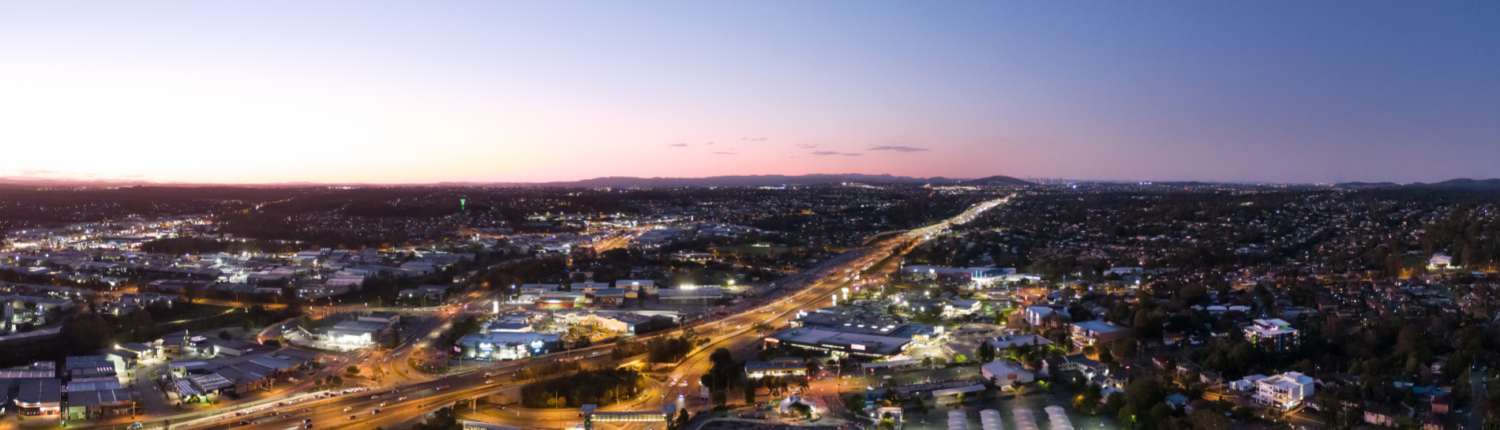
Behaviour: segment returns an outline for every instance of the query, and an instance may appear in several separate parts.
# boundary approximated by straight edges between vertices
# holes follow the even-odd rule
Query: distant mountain
[[[1487,179],[1479,180],[1463,178],[1428,184],[1420,184],[1422,183],[1413,184],[1414,187],[1444,188],[1476,189],[1491,190],[1500,189],[1500,179]]]
[[[1197,181],[1153,181],[1152,185],[1165,186],[1188,187],[1198,187],[1215,185],[1217,183]]]
[[[284,182],[260,184],[229,184],[162,182],[143,180],[105,180],[17,177],[0,177],[0,188],[157,186],[180,187],[227,186],[255,188],[292,188],[334,186],[435,187],[458,186],[499,187],[603,187],[626,188],[657,188],[715,186],[732,187],[792,185],[798,186],[854,182],[869,184],[951,184],[962,180],[939,177],[923,178],[890,175],[846,174],[810,174],[806,175],[763,175],[719,176],[698,178],[630,177],[604,177],[575,181],[543,182],[450,182],[394,184]]]
[[[1348,182],[1344,183],[1340,183],[1334,184],[1334,188],[1355,189],[1384,188],[1390,188],[1399,187],[1402,185],[1392,182]]]
[[[976,186],[1025,186],[1034,184],[1028,181],[1012,177],[999,175],[984,178],[965,181],[960,182],[961,185]]]
[[[577,181],[516,184],[508,185],[552,187],[604,187],[627,188],[659,188],[713,186],[736,187],[793,185],[797,186],[855,182],[869,184],[901,184],[954,183],[958,180],[939,177],[931,178],[919,178],[889,175],[843,174],[812,174],[799,176],[777,175],[759,175],[719,176],[699,178],[674,178],[604,177]]]

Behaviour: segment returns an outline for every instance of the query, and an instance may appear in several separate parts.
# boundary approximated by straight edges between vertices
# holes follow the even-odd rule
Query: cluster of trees
[[[733,388],[742,388],[746,395],[747,403],[753,403],[755,387],[745,379],[744,363],[734,361],[731,353],[726,348],[716,348],[709,358],[712,365],[710,371],[701,376],[700,383],[709,388],[711,402],[718,407],[727,404],[729,391]]]
[[[674,363],[679,361],[692,351],[697,344],[699,340],[694,329],[690,327],[683,330],[681,335],[674,337],[657,337],[644,341],[630,341],[622,337],[617,338],[612,353],[612,358],[618,360],[639,355],[646,354],[649,362],[658,363]]]
[[[511,288],[513,286],[528,283],[538,283],[548,281],[561,281],[567,266],[565,259],[561,257],[550,257],[548,258],[525,258],[509,261],[491,266],[465,280],[465,284],[506,292],[513,295],[519,293]]]
[[[423,422],[410,426],[411,430],[462,430],[463,426],[458,420],[456,412],[450,407],[445,407],[433,413],[433,415]]]
[[[585,404],[607,405],[628,400],[639,395],[644,386],[643,376],[633,370],[607,368],[582,371],[575,374],[531,383],[522,388],[522,404],[527,407],[538,408],[575,408]]]
[[[529,366],[517,371],[512,379],[518,381],[537,379],[569,372],[579,371],[582,368],[578,361],[570,361],[568,362],[555,362],[534,366]]]
[[[668,422],[667,426],[667,430],[682,430],[688,427],[691,417],[686,408],[682,408],[674,419]]]

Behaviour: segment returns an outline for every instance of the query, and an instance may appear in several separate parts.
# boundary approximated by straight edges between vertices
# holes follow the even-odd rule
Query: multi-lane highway
[[[163,428],[169,419],[174,429],[211,430],[241,427],[259,429],[313,428],[367,428],[386,427],[405,422],[444,406],[490,394],[520,383],[511,382],[509,375],[523,367],[554,359],[550,356],[520,361],[488,364],[484,369],[438,378],[427,376],[406,367],[407,358],[426,348],[442,328],[450,324],[458,312],[439,312],[438,317],[417,328],[409,339],[396,350],[365,359],[384,377],[384,386],[361,392],[289,403],[244,408],[249,414],[235,416],[236,410],[201,412],[145,420],[143,428]],[[1008,201],[1008,197],[979,204],[950,219],[905,233],[904,237],[848,252],[811,270],[808,286],[788,286],[782,291],[796,291],[767,297],[740,312],[696,328],[710,343],[688,355],[670,374],[673,380],[687,379],[696,388],[696,379],[712,367],[707,358],[714,349],[722,348],[745,353],[761,338],[751,326],[764,322],[778,327],[800,310],[821,308],[832,304],[830,298],[857,277],[881,278],[897,270],[899,259],[889,257],[902,255],[918,243]],[[529,427],[560,427],[563,422],[576,419],[576,412],[560,410],[522,410],[514,419],[491,418],[501,424]],[[679,389],[653,381],[648,384],[648,395],[638,402],[613,408],[638,407]],[[461,305],[483,305],[486,299],[478,294],[463,297]],[[610,344],[581,350],[602,353],[595,360],[607,360]],[[677,335],[675,331],[651,336]]]

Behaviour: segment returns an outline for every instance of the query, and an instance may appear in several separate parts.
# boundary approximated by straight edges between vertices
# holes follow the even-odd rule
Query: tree
[[[360,368],[352,365],[346,368],[345,373],[349,376],[355,376],[361,373]]]
[[[1082,393],[1074,397],[1073,403],[1074,409],[1086,414],[1094,414],[1099,406],[1101,398],[1100,389],[1096,386],[1091,385],[1081,391]]]
[[[221,330],[218,335],[219,338],[223,340],[230,340],[233,338],[231,334],[226,330]]]
[[[810,407],[804,404],[800,403],[795,403],[790,406],[791,410],[799,416],[800,416],[804,419],[811,419],[811,413],[812,411]]]
[[[1134,408],[1128,405],[1120,408],[1117,415],[1117,419],[1123,429],[1130,430],[1134,430],[1142,428],[1137,420],[1137,414]]]
[[[1210,409],[1199,409],[1190,414],[1189,420],[1194,430],[1231,430],[1233,427],[1229,419],[1222,414]]]
[[[432,417],[420,424],[411,427],[414,430],[462,430],[462,425],[458,422],[456,413],[450,407],[445,407],[435,412]]]
[[[1121,393],[1115,392],[1117,393],[1111,393],[1105,400],[1103,412],[1106,414],[1114,413],[1124,408],[1126,405],[1124,397]]]
[[[756,402],[756,397],[757,385],[748,380],[742,381],[742,386],[746,405],[754,405]]]
[[[861,394],[855,394],[850,399],[848,403],[848,409],[856,415],[863,415],[865,412],[865,397]]]
[[[987,342],[982,342],[978,348],[977,356],[981,363],[989,363],[995,361],[996,351],[995,347]]]

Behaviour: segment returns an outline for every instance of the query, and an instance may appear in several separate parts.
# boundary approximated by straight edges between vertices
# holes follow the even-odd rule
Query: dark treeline
[[[524,407],[539,408],[576,408],[585,404],[610,405],[638,396],[644,386],[642,376],[634,370],[614,369],[585,370],[576,374],[532,383],[522,388],[522,403]]]
[[[153,253],[180,255],[184,254],[227,253],[233,254],[240,253],[290,253],[305,250],[307,246],[289,243],[266,240],[248,240],[244,241],[195,238],[185,238],[173,238],[159,239],[144,243],[140,247],[141,251]]]

